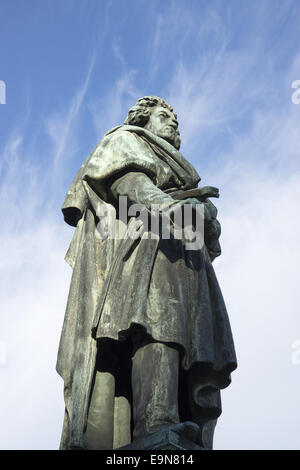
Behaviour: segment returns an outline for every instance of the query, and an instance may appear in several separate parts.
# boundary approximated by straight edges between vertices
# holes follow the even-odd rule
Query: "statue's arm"
[[[116,202],[119,196],[127,196],[130,204],[141,204],[150,210],[152,204],[160,205],[166,214],[168,209],[170,209],[169,214],[178,209],[183,205],[188,203],[194,206],[202,203],[194,198],[190,198],[179,200],[175,199],[170,195],[166,193],[157,187],[149,176],[142,172],[127,172],[121,176],[116,177],[110,183],[110,191]]]
[[[198,204],[200,202],[193,198],[189,198],[184,200],[175,200],[156,186],[146,174],[142,172],[129,172],[113,179],[110,184],[110,190],[114,200],[118,201],[119,196],[127,196],[130,204],[143,204],[149,211],[152,204],[162,205],[166,209],[168,205],[171,211],[175,210],[185,203]],[[221,254],[221,251],[218,239],[220,235],[220,225],[216,218],[217,212],[215,207],[208,199],[204,203],[205,209],[204,213],[205,217],[205,243],[212,261]]]
[[[126,174],[114,179],[110,186],[110,190],[113,197],[117,202],[119,196],[127,196],[130,204],[141,204],[150,210],[152,204],[167,205],[171,205],[175,203],[174,199],[169,195],[165,193],[152,182],[151,178],[142,172],[128,172]]]

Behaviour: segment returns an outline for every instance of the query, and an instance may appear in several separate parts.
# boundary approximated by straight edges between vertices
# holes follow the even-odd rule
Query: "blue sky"
[[[300,6],[299,1],[217,0],[111,0],[2,0],[0,11],[0,78],[6,85],[6,104],[0,104],[0,203],[1,283],[0,370],[2,385],[0,447],[4,449],[56,449],[59,443],[64,408],[62,383],[55,371],[56,355],[71,275],[70,269],[63,259],[73,232],[63,221],[60,209],[67,188],[79,167],[107,130],[123,122],[129,109],[139,97],[152,94],[165,98],[177,111],[182,140],[181,152],[196,166],[204,185],[218,185],[221,196],[217,203],[222,230],[222,256],[215,261],[215,269],[228,307],[240,366],[233,376],[233,383],[223,394],[223,413],[216,428],[215,449],[299,449],[300,421],[300,389],[299,248],[300,141],[299,136],[300,106],[292,102],[292,82],[300,79],[300,49],[299,40]]]

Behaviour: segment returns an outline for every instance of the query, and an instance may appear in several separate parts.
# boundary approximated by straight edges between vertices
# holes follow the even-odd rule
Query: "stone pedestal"
[[[207,450],[195,443],[199,434],[199,427],[194,423],[188,422],[167,426],[160,429],[156,432],[147,436],[137,439],[130,444],[114,450],[116,450],[159,450]]]

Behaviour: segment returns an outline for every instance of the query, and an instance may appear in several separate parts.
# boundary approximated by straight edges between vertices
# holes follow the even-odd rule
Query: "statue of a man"
[[[227,312],[212,264],[213,259],[220,254],[220,226],[216,218],[216,209],[207,196],[212,195],[197,187],[201,177],[179,151],[180,143],[177,118],[170,105],[160,98],[152,96],[140,98],[129,112],[124,125],[113,129],[107,133],[81,167],[67,193],[62,210],[66,222],[76,228],[66,259],[73,269],[72,278],[58,355],[57,370],[64,380],[65,416],[61,444],[61,449],[115,449],[155,432],[166,426],[192,421],[199,426],[197,445],[211,448],[213,428],[221,412],[220,390],[230,385],[230,374],[236,367],[236,356]],[[166,238],[150,226],[143,230],[143,236],[131,236],[141,223],[133,209],[137,203],[149,213],[154,203],[159,209],[159,214],[172,220],[187,203],[194,211],[202,205],[204,215],[204,244],[197,249],[189,249],[185,242],[173,236]],[[124,220],[119,202],[122,198],[128,202],[128,220]],[[112,219],[117,236],[102,236],[109,228]]]

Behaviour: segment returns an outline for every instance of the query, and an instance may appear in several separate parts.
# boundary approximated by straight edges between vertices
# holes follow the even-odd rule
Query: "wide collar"
[[[134,133],[148,141],[148,142],[155,151],[155,147],[164,154],[167,159],[166,161],[178,175],[181,180],[184,180],[186,188],[192,188],[197,186],[201,178],[191,163],[187,161],[183,155],[171,144],[162,138],[154,134],[150,131],[141,127],[129,125],[121,125],[113,128],[104,135],[107,136],[117,131],[126,131]]]

